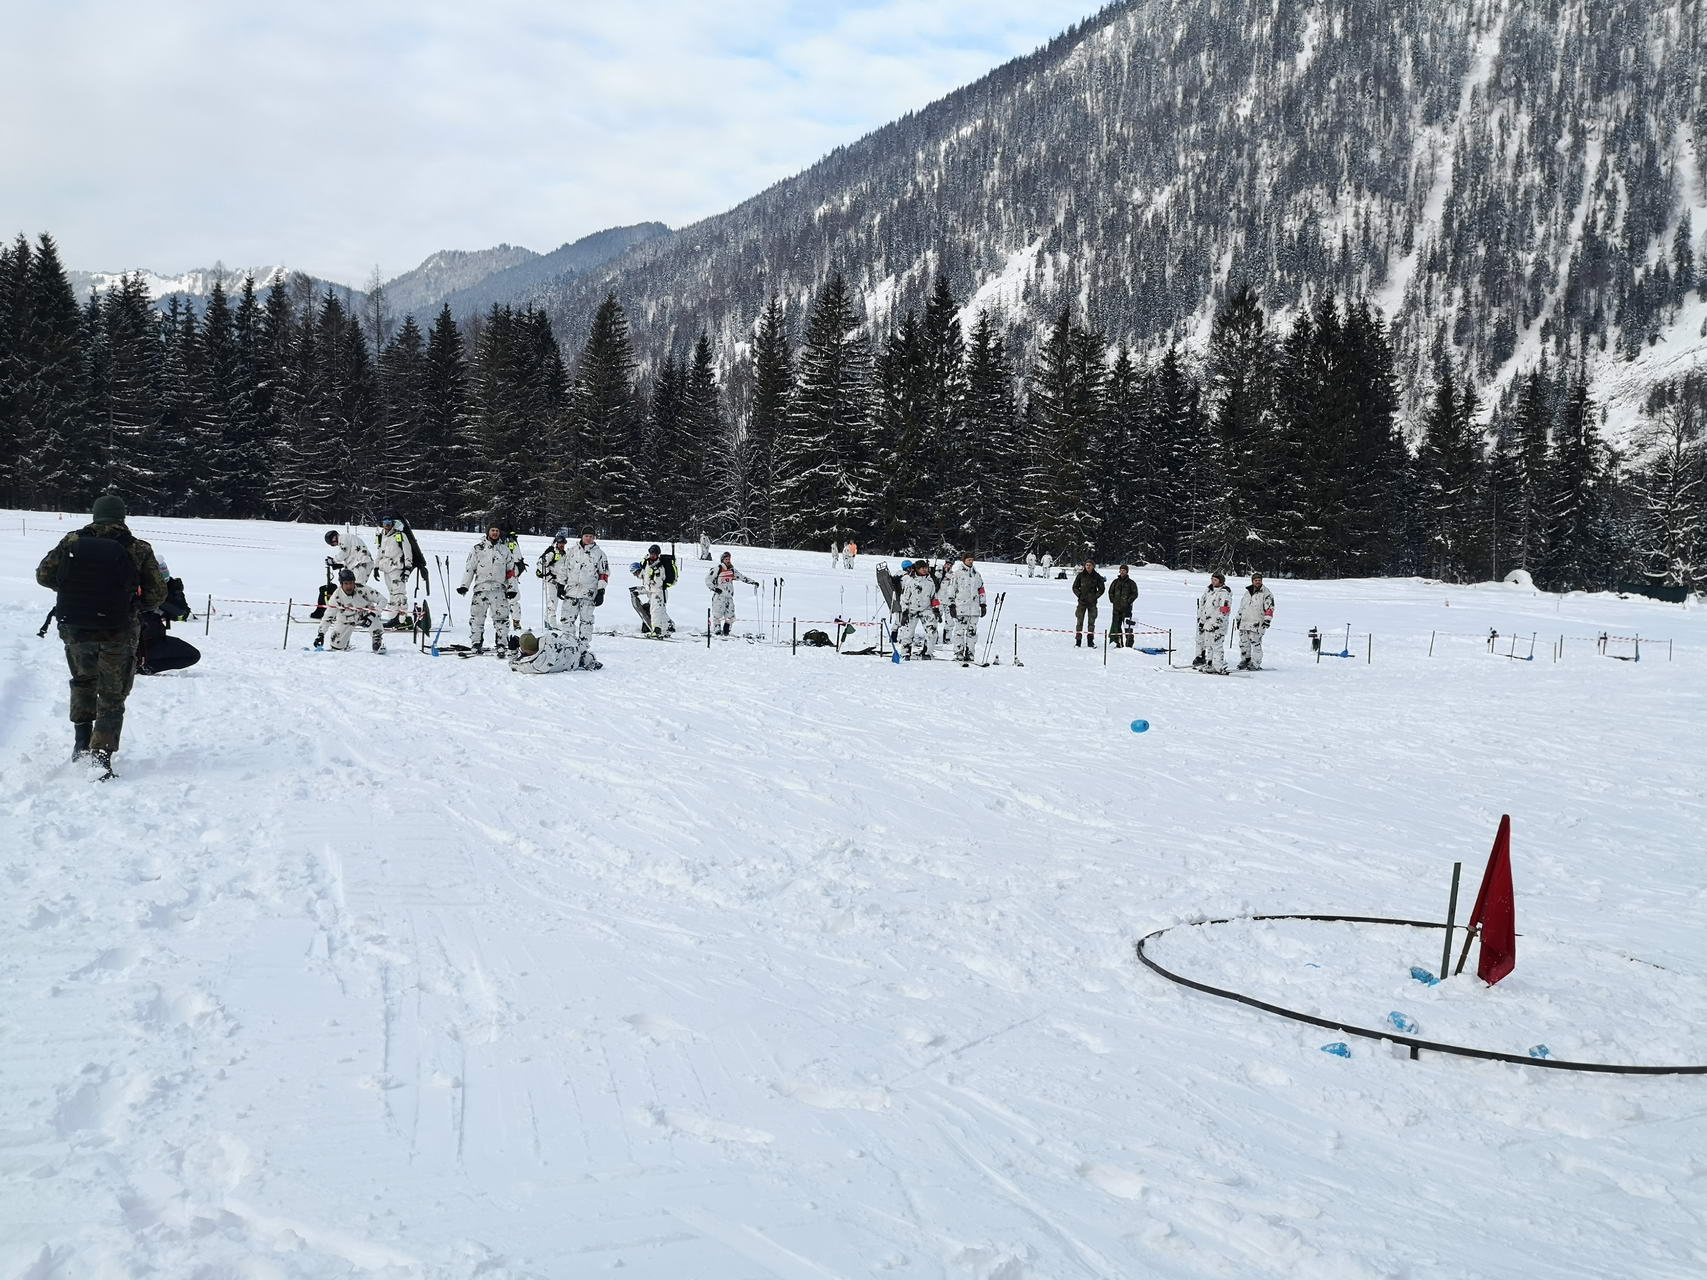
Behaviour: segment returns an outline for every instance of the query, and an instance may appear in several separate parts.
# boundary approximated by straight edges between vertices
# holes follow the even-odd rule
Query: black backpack
[[[61,556],[58,576],[56,614],[61,624],[92,630],[117,630],[129,627],[137,598],[139,572],[128,547],[129,539],[82,534],[71,540]]]

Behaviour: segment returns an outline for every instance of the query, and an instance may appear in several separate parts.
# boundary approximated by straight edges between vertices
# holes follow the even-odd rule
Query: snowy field
[[[1466,862],[1466,906],[1501,814],[1513,815],[1520,963],[1501,988],[1421,988],[1402,966],[1438,964],[1438,932],[1371,943],[1242,927],[1189,931],[1168,961],[1370,1026],[1400,1008],[1431,1032],[1576,1058],[1707,1056],[1707,612],[1642,601],[1389,581],[1272,584],[1279,606],[1262,674],[1221,680],[1167,669],[1163,656],[1075,651],[1068,635],[1022,632],[1020,658],[981,671],[742,642],[597,640],[602,672],[523,679],[491,659],[305,652],[311,627],[283,635],[280,602],[322,581],[320,527],[139,519],[132,524],[217,615],[196,669],[138,682],[112,784],[69,764],[62,648],[33,635],[51,601],[32,569],[73,517],[0,515],[0,945],[0,1280],[537,1278],[1066,1280],[1073,1277],[1699,1277],[1707,1273],[1707,1078],[1590,1076],[1427,1055],[1415,1063],[1360,1039],[1347,1060],[1320,1051],[1338,1036],[1168,985],[1134,961],[1135,939],[1176,921],[1282,911],[1441,918],[1452,861]],[[870,617],[873,557],[836,572],[823,554],[736,551],[746,574],[786,578],[785,615]],[[983,565],[990,591],[1009,590],[1007,623],[1071,626],[1068,584]],[[1198,577],[1146,568],[1136,613],[1188,643]],[[687,631],[704,623],[703,566],[691,560],[671,608]],[[1355,658],[1312,662],[1304,631],[1350,624]],[[622,543],[600,627],[632,628]],[[1486,652],[1488,628],[1539,638],[1533,663]],[[1646,637],[1640,664],[1595,655],[1600,632]],[[424,534],[425,549],[461,560],[473,535]]]

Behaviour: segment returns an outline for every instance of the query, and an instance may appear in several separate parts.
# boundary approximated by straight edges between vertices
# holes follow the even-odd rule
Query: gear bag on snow
[[[140,574],[128,548],[129,536],[115,537],[81,534],[72,540],[62,555],[58,572],[56,614],[62,624],[80,628],[110,630],[126,628],[130,623],[137,598]]]
[[[826,632],[816,629],[806,631],[800,638],[800,644],[811,647],[830,647],[835,643]]]

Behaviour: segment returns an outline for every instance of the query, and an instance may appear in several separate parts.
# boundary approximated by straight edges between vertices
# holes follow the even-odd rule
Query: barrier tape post
[[[1366,638],[1366,665],[1372,665],[1373,634],[1369,632]]]
[[[1102,665],[1106,668],[1108,658],[1109,640],[1111,628],[1105,629],[1102,650]]]
[[[213,597],[209,594],[204,615],[204,636],[209,635],[211,630],[211,619],[213,611]]]
[[[1434,630],[1431,630],[1431,633],[1428,652],[1428,656],[1431,657],[1433,653],[1435,644],[1435,638],[1436,634]]]
[[[706,646],[708,650],[712,647],[712,612],[709,606],[707,612],[706,635]]]
[[[1173,657],[1174,653],[1173,636],[1172,628],[1167,629],[1167,644],[1168,648],[1167,659],[1170,669],[1174,664]]]
[[[1455,923],[1456,909],[1459,895],[1462,861],[1454,863],[1450,887],[1449,902],[1440,974],[1440,980],[1448,978],[1451,958],[1451,944]]]
[[[283,643],[281,647],[284,650],[288,650],[289,631],[291,626],[293,601],[287,601]]]
[[[791,656],[797,656],[798,640],[798,619],[796,618],[791,621]]]

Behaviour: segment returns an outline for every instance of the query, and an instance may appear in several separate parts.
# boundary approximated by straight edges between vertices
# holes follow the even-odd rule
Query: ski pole
[[[288,651],[289,632],[292,619],[291,617],[293,601],[287,600],[287,608],[285,618],[284,637],[281,648]]]
[[[204,635],[210,635],[211,629],[211,620],[213,612],[213,598],[210,593],[207,599],[207,603],[204,615]]]
[[[707,611],[706,634],[706,643],[708,650],[711,648],[712,634],[712,612],[709,606]]]

